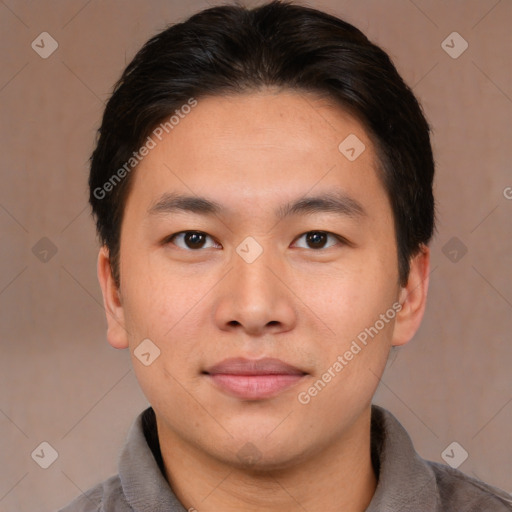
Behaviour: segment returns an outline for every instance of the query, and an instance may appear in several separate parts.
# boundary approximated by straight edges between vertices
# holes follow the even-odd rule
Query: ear
[[[113,277],[110,263],[109,252],[106,246],[102,246],[99,252],[97,266],[98,279],[102,290],[104,306],[107,320],[107,337],[108,341],[114,348],[123,349],[128,347],[128,340],[127,333],[125,326],[124,312],[120,297],[120,293]]]
[[[407,285],[400,288],[399,302],[402,306],[396,317],[395,327],[393,332],[392,345],[397,346],[404,345],[411,340],[418,329],[422,320],[426,306],[426,302],[429,282],[430,264],[430,249],[426,246],[422,245],[421,249],[410,261],[410,270]]]

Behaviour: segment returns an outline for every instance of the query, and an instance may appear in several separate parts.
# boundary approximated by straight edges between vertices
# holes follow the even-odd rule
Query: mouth
[[[202,372],[219,391],[234,397],[247,400],[259,400],[273,397],[303,380],[307,373],[278,359],[270,358],[255,360],[240,358],[231,358],[223,361],[209,368]]]

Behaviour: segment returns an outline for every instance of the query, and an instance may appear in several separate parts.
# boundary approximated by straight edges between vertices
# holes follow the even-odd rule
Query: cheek
[[[371,399],[374,394],[385,366],[390,348],[396,312],[392,307],[395,297],[391,290],[377,284],[374,279],[371,286],[347,286],[339,288],[337,292],[333,291],[332,296],[321,305],[321,318],[326,320],[331,330],[328,336],[316,336],[313,349],[320,362],[308,388],[301,390],[311,395],[311,403],[320,416],[324,410],[332,411],[324,426],[328,429],[336,429],[336,422],[350,411],[360,411]]]
[[[335,417],[335,411],[341,414],[345,410],[357,409],[364,402],[370,400],[374,393],[387,360],[391,342],[396,312],[392,307],[397,299],[397,289],[388,278],[382,268],[375,266],[372,273],[369,264],[367,273],[347,274],[336,280],[332,279],[329,285],[329,293],[317,294],[317,303],[311,306],[329,326],[328,336],[316,336],[315,351],[321,361],[315,380],[324,378],[330,382],[315,400],[318,407],[332,408]]]
[[[394,284],[395,274],[389,276],[388,261],[379,262],[375,256],[372,261],[361,259],[352,266],[348,265],[337,269],[331,268],[328,275],[315,275],[306,280],[302,281],[302,295],[308,298],[304,301],[316,315],[328,326],[330,335],[338,340],[337,344],[342,345],[354,337],[363,330],[373,325],[395,302],[398,292],[398,287]]]
[[[201,340],[205,338],[201,330],[205,323],[207,314],[205,298],[214,284],[209,280],[191,276],[185,277],[156,266],[138,264],[134,263],[133,279],[126,283],[124,304],[125,320],[129,333],[130,345],[132,353],[143,339],[148,338],[156,344],[161,353],[155,364],[160,367],[158,378],[162,380],[167,377],[161,373],[165,367],[167,373],[180,377],[184,374],[201,351]],[[149,375],[141,371],[141,379],[150,379],[149,385],[156,379],[157,375]],[[134,359],[134,365],[141,366]]]
[[[155,336],[154,327],[167,317],[175,315],[181,292],[180,287],[180,280],[171,280],[168,272],[157,265],[155,259],[150,252],[136,249],[142,244],[127,243],[125,251],[123,255],[121,272],[122,280],[121,284],[126,321],[131,324],[132,330],[140,332],[147,336],[151,333]]]

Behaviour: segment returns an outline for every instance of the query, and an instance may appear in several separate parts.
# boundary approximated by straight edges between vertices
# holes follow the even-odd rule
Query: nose
[[[247,335],[258,336],[270,333],[275,334],[293,329],[297,320],[297,306],[293,292],[290,288],[289,278],[283,262],[279,260],[278,256],[273,256],[267,251],[263,251],[255,260],[246,259],[235,252],[233,256],[233,266],[220,285],[214,311],[215,321],[218,327],[223,330],[243,330]]]

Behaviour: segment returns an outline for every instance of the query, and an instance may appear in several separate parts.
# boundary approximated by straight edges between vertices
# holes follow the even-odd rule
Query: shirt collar
[[[154,411],[151,407],[141,413],[136,419],[129,432],[127,441],[121,453],[118,466],[119,470],[119,477],[126,500],[135,512],[187,512],[173,492],[158,464],[162,460],[158,443],[157,429]]]
[[[436,512],[440,507],[435,475],[432,469],[415,451],[411,440],[404,428],[389,411],[372,404],[371,434],[372,446],[372,461],[378,477],[377,488],[366,512],[405,512],[411,510],[422,510],[422,512]],[[119,461],[119,475],[126,500],[135,512],[186,512],[167,482],[159,446],[154,410],[150,407],[140,414],[131,427],[126,444],[121,453]]]
[[[366,512],[403,512],[413,510],[422,510],[422,512],[435,512],[439,510],[439,496],[435,474],[429,464],[417,454],[410,438],[405,429],[390,412],[376,405],[372,405],[372,455],[379,461],[380,467],[377,488]],[[381,437],[379,441],[373,442],[377,437]]]

